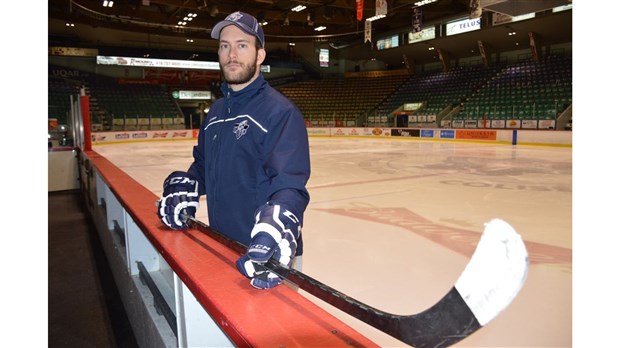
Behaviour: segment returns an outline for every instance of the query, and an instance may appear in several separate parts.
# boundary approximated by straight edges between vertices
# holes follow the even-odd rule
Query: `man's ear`
[[[260,48],[257,53],[257,64],[260,65],[263,63],[266,57],[266,52],[264,48]]]

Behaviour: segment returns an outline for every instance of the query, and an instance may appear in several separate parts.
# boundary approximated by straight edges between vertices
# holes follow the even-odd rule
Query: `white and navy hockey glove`
[[[163,192],[162,196],[158,202],[158,214],[161,220],[169,227],[173,229],[183,229],[188,227],[186,220],[182,215],[184,214],[194,217],[199,205],[199,201],[198,180],[192,175],[186,172],[180,171],[174,171],[165,180],[163,184]]]
[[[260,207],[257,211],[255,225],[251,232],[251,241],[246,253],[236,261],[237,268],[242,274],[251,279],[251,285],[260,289],[268,289],[279,285],[283,279],[279,276],[267,270],[263,265],[272,257],[281,264],[290,267],[292,261],[296,254],[297,243],[301,230],[299,219],[290,211],[281,205],[268,202]]]

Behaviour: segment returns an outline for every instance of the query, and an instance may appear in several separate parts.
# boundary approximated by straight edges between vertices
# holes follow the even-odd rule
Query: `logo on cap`
[[[264,37],[264,33],[262,28],[254,17],[245,13],[238,11],[230,14],[223,20],[217,23],[213,28],[211,32],[211,37],[215,39],[219,39],[220,33],[223,28],[228,25],[233,24],[248,34],[256,36],[261,46],[264,47],[265,40]]]
[[[244,16],[239,12],[234,12],[225,18],[225,20],[233,21],[236,22]]]

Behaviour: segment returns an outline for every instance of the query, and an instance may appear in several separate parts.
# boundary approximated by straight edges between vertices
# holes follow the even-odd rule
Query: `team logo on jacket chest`
[[[236,137],[237,140],[247,133],[247,129],[249,128],[249,124],[247,120],[244,120],[240,122],[235,124],[233,131],[235,133]]]

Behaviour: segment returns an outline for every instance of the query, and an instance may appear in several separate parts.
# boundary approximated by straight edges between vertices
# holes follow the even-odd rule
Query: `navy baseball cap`
[[[211,32],[211,38],[220,40],[219,39],[221,31],[223,28],[229,25],[234,25],[236,26],[248,34],[253,35],[258,39],[262,48],[266,47],[265,46],[265,42],[264,33],[262,27],[258,22],[256,18],[248,14],[243,12],[237,11],[229,15],[223,20],[217,23],[213,28]]]

